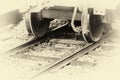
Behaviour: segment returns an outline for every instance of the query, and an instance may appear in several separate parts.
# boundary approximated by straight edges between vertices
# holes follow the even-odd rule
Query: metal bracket
[[[76,32],[81,32],[81,26],[75,26],[75,24],[74,23],[77,12],[78,7],[76,6],[75,5],[74,10],[71,22],[72,29]]]
[[[88,1],[86,0],[82,0],[82,12],[81,19],[82,31],[82,35],[85,41],[87,42],[86,35],[87,35],[89,31],[88,28],[88,23],[89,25],[88,21],[89,23],[88,19],[89,21],[88,10]]]
[[[99,8],[94,8],[93,10],[93,14],[96,15],[105,15],[105,9]]]

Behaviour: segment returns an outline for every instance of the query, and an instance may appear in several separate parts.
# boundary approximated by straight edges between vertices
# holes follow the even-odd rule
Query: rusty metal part
[[[48,9],[45,8],[41,10],[42,18],[55,19],[62,19],[71,20],[73,15],[74,7],[76,6],[71,7],[65,6],[53,6],[55,7],[46,8]],[[78,9],[77,10],[75,20],[76,21],[80,21],[81,19],[82,12]],[[88,13],[89,13],[93,12],[93,8],[88,8]],[[78,7],[79,7],[79,6],[78,5]]]
[[[28,30],[28,32],[37,38],[37,37],[41,38],[42,37],[46,34],[49,27],[50,21],[52,20],[48,19],[42,19],[41,14],[40,12],[35,12],[37,13],[33,12],[31,13],[29,13],[25,16],[26,26]]]
[[[55,6],[53,7],[52,7],[48,9],[43,9],[42,12],[42,18],[55,19],[62,19],[71,20],[73,15],[74,7],[67,7],[63,6],[65,7],[61,6]],[[80,20],[81,18],[81,12],[77,11],[77,13],[75,19],[76,20]]]
[[[100,40],[101,37],[103,33],[104,29],[104,27],[107,25],[104,23],[102,23],[101,16],[100,15],[96,15],[90,14],[89,21],[88,29],[89,31],[87,35],[85,35],[86,38],[88,42],[98,42],[96,41]]]

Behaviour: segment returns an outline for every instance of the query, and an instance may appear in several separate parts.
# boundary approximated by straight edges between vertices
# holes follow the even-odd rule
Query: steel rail
[[[10,55],[15,54],[15,53],[27,48],[32,46],[36,44],[44,42],[47,38],[47,36],[43,37],[45,38],[35,38],[32,40],[20,45],[16,47],[1,53],[0,54],[1,55],[7,55],[5,54],[9,55],[10,53]]]
[[[30,80],[33,80],[37,78],[38,76],[39,78],[39,75],[47,73],[51,71],[62,67],[68,64],[74,60],[82,56],[83,56],[90,51],[91,51],[102,44],[103,43],[104,43],[106,39],[108,39],[110,35],[112,32],[110,32],[108,33],[101,38],[102,39],[94,43],[90,43],[86,45],[86,46],[81,49],[80,49],[73,53],[58,60],[52,64],[49,65],[42,68],[42,70],[41,68],[39,72],[30,78]]]

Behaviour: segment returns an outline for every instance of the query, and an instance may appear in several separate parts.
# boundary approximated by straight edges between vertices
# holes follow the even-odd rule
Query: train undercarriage
[[[67,25],[71,27],[75,33],[78,33],[82,35],[84,40],[87,42],[97,42],[101,37],[103,33],[106,26],[110,26],[110,22],[106,20],[110,20],[107,18],[111,18],[109,17],[106,18],[105,15],[108,15],[105,13],[111,11],[109,10],[101,9],[89,8],[86,3],[83,3],[82,8],[81,8],[77,6],[72,7],[70,6],[58,6],[60,5],[54,6],[47,8],[46,7],[41,10],[34,11],[34,10],[31,11],[26,14],[25,17],[26,24],[29,34],[31,34],[36,38],[41,38],[45,36],[45,35],[51,31],[50,26],[51,21],[53,21],[55,19],[60,19],[65,21],[67,22],[63,25],[61,27],[63,27]],[[57,28],[56,29],[60,28],[59,27]]]

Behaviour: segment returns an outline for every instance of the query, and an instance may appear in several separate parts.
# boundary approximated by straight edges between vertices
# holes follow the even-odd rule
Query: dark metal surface
[[[43,9],[42,12],[42,17],[44,18],[53,19],[57,18],[55,19],[64,19],[71,20],[72,19],[73,11],[65,10],[61,10],[47,9]],[[76,15],[75,20],[81,20],[81,12],[78,12]]]
[[[53,6],[55,7],[51,7],[47,9],[43,9],[42,12],[42,18],[45,18],[52,19],[50,18],[55,19],[53,18],[60,19],[64,19],[71,20],[72,18],[73,13],[74,9],[74,7],[60,6]],[[81,18],[81,14],[82,12],[77,10],[77,14],[76,15],[75,20],[79,20],[80,22]],[[89,14],[93,13],[93,9],[91,8],[89,8],[88,11]]]
[[[98,42],[96,41],[100,40],[101,37],[103,33],[104,29],[106,25],[106,23],[102,23],[101,16],[100,15],[96,15],[90,14],[89,22],[88,29],[89,31],[87,35],[85,35],[86,38],[88,42]]]
[[[41,13],[39,12],[34,13],[36,12],[32,13],[30,13],[26,14],[25,18],[27,30],[28,30],[29,34],[31,34],[35,37],[38,38],[39,37],[40,38],[44,36],[46,34],[49,27],[50,21],[52,20],[46,19],[42,19],[41,17]]]

